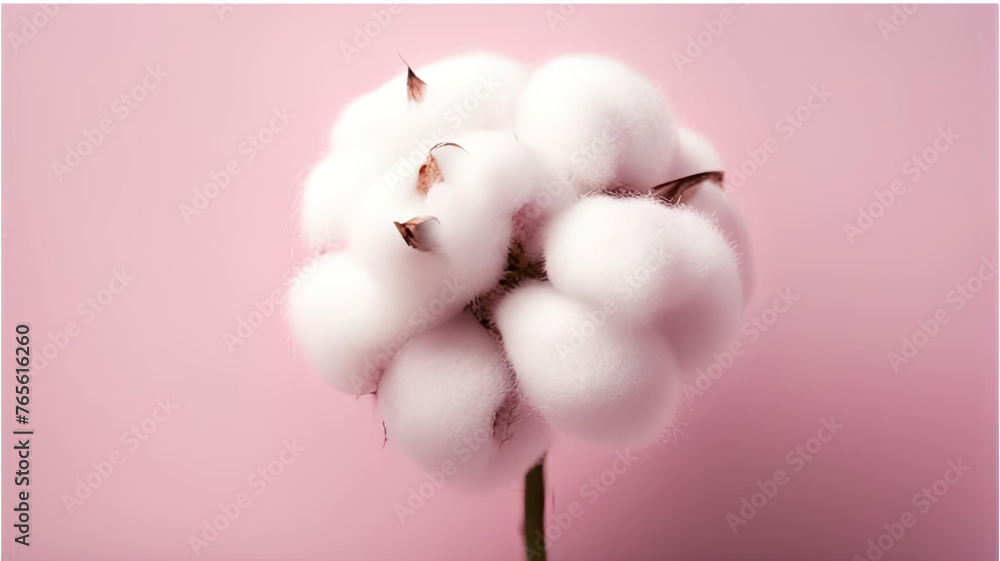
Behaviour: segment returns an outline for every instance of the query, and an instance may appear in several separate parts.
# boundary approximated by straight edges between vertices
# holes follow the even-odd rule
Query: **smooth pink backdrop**
[[[401,526],[392,507],[425,480],[421,472],[386,449],[371,400],[346,397],[328,389],[290,342],[285,322],[275,312],[232,354],[222,339],[307,256],[295,234],[294,202],[304,171],[324,154],[328,129],[346,101],[374,87],[401,68],[397,50],[417,66],[466,49],[493,50],[535,64],[562,53],[593,52],[621,58],[659,84],[682,121],[712,138],[732,172],[770,137],[780,147],[733,195],[752,231],[757,266],[755,298],[747,304],[748,318],[770,306],[775,289],[788,288],[801,298],[701,396],[694,396],[679,433],[645,452],[592,504],[579,494],[582,485],[613,465],[614,455],[559,437],[549,456],[550,513],[580,502],[584,513],[551,544],[551,559],[849,559],[913,506],[911,496],[943,476],[948,461],[960,459],[972,469],[886,555],[886,559],[995,560],[997,552],[997,285],[995,277],[897,374],[886,358],[938,308],[951,309],[946,294],[997,253],[997,6],[921,6],[886,40],[878,26],[893,16],[892,6],[602,6],[546,6],[404,6],[349,63],[340,48],[387,6],[235,6],[220,19],[216,6],[66,6],[16,52],[9,39],[40,7],[4,5],[2,115],[3,559],[191,559],[189,538],[242,491],[254,501],[199,557],[211,559],[520,559],[518,488],[467,496],[445,486]],[[82,325],[80,333],[31,381],[31,548],[13,543],[13,336],[16,323],[30,322],[36,350],[70,320]],[[830,415],[845,427],[734,536],[726,518],[810,436]],[[202,213],[185,225],[178,208],[232,158],[247,135],[266,125],[276,107],[296,116]],[[898,178],[908,189],[865,234],[849,242],[842,226]],[[51,165],[105,117],[116,127],[79,167],[58,182]],[[71,514],[61,499],[116,449],[126,460]],[[940,126],[961,136],[916,183],[901,171],[905,162],[932,144]],[[181,406],[133,453],[119,439],[167,397]],[[136,278],[89,324],[76,310],[123,268]],[[284,439],[307,449],[259,496],[246,478],[279,457]],[[674,57],[725,8],[736,16],[693,62],[679,70]],[[111,101],[140,83],[149,64],[169,74],[124,121]],[[824,86],[834,95],[786,140],[777,122],[809,99],[811,86]]]

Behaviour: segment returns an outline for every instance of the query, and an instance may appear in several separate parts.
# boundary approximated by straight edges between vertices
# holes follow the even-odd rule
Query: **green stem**
[[[546,552],[544,528],[545,491],[544,476],[544,456],[538,463],[527,472],[525,479],[524,504],[524,535],[527,561],[546,561]]]

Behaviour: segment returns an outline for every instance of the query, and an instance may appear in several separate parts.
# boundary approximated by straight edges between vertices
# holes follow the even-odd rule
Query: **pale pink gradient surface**
[[[307,256],[295,233],[294,200],[305,170],[322,156],[330,126],[345,102],[401,70],[397,50],[416,66],[466,49],[490,49],[536,64],[561,53],[592,52],[621,58],[659,84],[683,122],[713,139],[731,172],[770,137],[780,147],[733,195],[753,233],[757,269],[755,298],[747,305],[748,317],[770,306],[775,290],[789,288],[800,299],[691,405],[680,433],[646,452],[591,504],[580,487],[613,466],[615,455],[559,437],[548,458],[549,512],[562,513],[575,501],[584,513],[551,543],[551,559],[850,559],[908,510],[918,519],[885,559],[996,559],[997,284],[995,277],[959,312],[945,300],[950,289],[976,273],[980,258],[997,254],[997,6],[922,6],[886,41],[877,23],[893,16],[891,6],[581,6],[560,21],[547,16],[548,6],[406,6],[348,63],[339,47],[386,6],[236,6],[220,20],[216,6],[66,6],[16,54],[8,38],[38,6],[3,7],[3,369],[3,559],[194,559],[188,538],[243,491],[253,502],[199,557],[207,559],[519,559],[519,488],[467,496],[446,486],[401,525],[393,508],[424,480],[422,473],[382,445],[382,429],[369,398],[354,399],[329,390],[290,341],[284,320],[274,313],[231,353],[222,339]],[[36,349],[71,320],[82,330],[31,383],[31,548],[13,544],[13,341],[15,324],[30,322]],[[273,109],[285,108],[296,117],[202,213],[185,224],[177,207],[235,157],[246,136],[267,125]],[[909,188],[870,230],[850,243],[842,227],[897,177]],[[951,318],[908,365],[893,373],[886,355],[942,306]],[[59,183],[51,164],[103,118],[113,119],[115,132]],[[791,479],[735,536],[725,518],[779,468]],[[926,514],[918,514],[910,497],[943,476],[948,461],[960,459],[972,469]],[[792,473],[785,458],[830,416],[845,426],[801,471]],[[61,497],[117,449],[126,460],[70,514]],[[961,136],[916,183],[901,171],[905,161],[932,144],[940,126]],[[141,82],[148,64],[169,74],[124,121],[111,109],[112,100]],[[133,453],[119,439],[167,397],[181,406]],[[674,56],[725,8],[736,17],[691,64],[678,69]],[[123,267],[136,278],[89,324],[76,311]],[[790,139],[777,129],[778,121],[823,85],[834,94]],[[259,496],[247,477],[279,457],[284,439],[307,449]]]

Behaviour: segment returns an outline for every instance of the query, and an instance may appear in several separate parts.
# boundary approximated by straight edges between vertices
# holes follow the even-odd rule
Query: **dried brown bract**
[[[431,228],[434,223],[440,224],[440,222],[436,217],[430,216],[425,217],[415,217],[403,223],[398,222],[394,222],[394,224],[407,245],[422,252],[427,252],[435,250],[431,235]]]
[[[401,59],[407,67],[407,97],[409,102],[414,102],[419,103],[422,101],[427,85],[424,81],[417,76],[409,65],[400,55]]]
[[[684,196],[690,189],[703,181],[709,180],[717,182],[721,188],[724,178],[724,172],[720,171],[710,171],[691,175],[664,183],[655,187],[651,190],[651,194],[661,198],[669,204],[677,204],[684,201]]]
[[[426,195],[432,186],[443,181],[443,176],[436,160],[433,156],[433,151],[438,148],[446,146],[453,146],[465,150],[459,145],[454,143],[447,142],[440,143],[432,147],[428,152],[427,158],[424,164],[422,164],[418,172],[418,176],[416,188],[419,193]]]

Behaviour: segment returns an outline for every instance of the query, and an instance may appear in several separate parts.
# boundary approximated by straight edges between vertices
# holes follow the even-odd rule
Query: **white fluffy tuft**
[[[742,217],[721,185],[713,181],[703,181],[686,192],[682,199],[683,204],[701,212],[715,221],[718,227],[733,247],[739,262],[741,278],[743,286],[743,303],[747,302],[752,291],[753,277],[753,266],[747,227]],[[703,172],[723,170],[723,165],[720,157],[710,142],[704,137],[688,129],[681,128],[679,132],[679,143],[675,163],[675,175],[679,178]]]
[[[684,128],[678,128],[678,140],[673,167],[673,179],[710,171],[723,171],[723,164],[720,156],[708,139],[690,129]]]
[[[355,200],[363,189],[370,186],[376,176],[370,157],[363,152],[350,150],[335,153],[312,169],[303,187],[300,211],[302,234],[308,245],[315,247],[333,246],[342,243],[346,240],[346,222]]]
[[[556,218],[546,232],[545,253],[548,276],[554,286],[563,292],[586,300],[590,305],[600,307],[610,302],[635,321],[646,323],[671,311],[694,297],[710,279],[719,278],[722,286],[728,284],[738,292],[739,284],[736,261],[731,248],[710,220],[695,212],[662,204],[651,199],[596,196],[586,198]]]
[[[724,349],[735,340],[742,315],[741,292],[738,276],[731,275],[708,277],[692,297],[654,320],[655,329],[669,341],[679,365],[687,372],[707,366],[712,359],[712,353]]]
[[[537,164],[530,150],[507,133],[479,132],[457,137],[462,148],[450,146],[438,148],[434,153],[444,180],[432,186],[426,196],[416,192],[416,172],[399,185],[379,182],[360,196],[348,226],[349,244],[367,265],[396,280],[397,290],[407,294],[411,312],[433,304],[439,308],[434,313],[444,319],[451,317],[476,295],[495,287],[503,272],[512,235],[512,216],[531,191],[538,176]],[[436,218],[427,228],[435,251],[422,252],[407,246],[393,223],[428,216]]]
[[[470,314],[465,313],[435,329],[416,337],[404,347],[385,372],[377,395],[379,411],[385,422],[389,446],[401,451],[427,470],[445,471],[448,462],[455,466],[454,481],[469,485],[490,484],[515,472],[521,475],[539,457],[548,443],[544,425],[525,417],[517,422],[498,422],[497,412],[516,396],[514,379],[506,364],[501,346],[477,322]]]
[[[483,129],[505,130],[512,119],[515,102],[524,82],[523,66],[508,58],[486,53],[470,53],[447,58],[425,66],[419,65],[413,67],[415,74],[427,84],[422,102],[408,102],[405,68],[380,88],[355,100],[345,108],[333,130],[332,139],[334,150],[359,149],[378,155],[377,166],[389,173],[404,175],[411,167],[419,167],[428,149],[438,142],[449,141],[462,132]]]
[[[677,138],[675,121],[660,92],[641,76],[620,62],[598,56],[573,55],[558,58],[544,65],[529,78],[520,97],[516,124],[518,135],[545,155],[553,178],[563,177],[576,195],[624,185],[637,192],[644,192],[668,180]]]
[[[497,309],[495,319],[503,337],[504,345],[526,397],[554,428],[589,442],[613,446],[639,446],[649,444],[661,434],[672,413],[672,387],[675,381],[675,368],[671,352],[662,338],[592,310],[543,283],[532,283],[521,286],[505,297]]]
[[[738,261],[744,304],[748,301],[753,289],[753,262],[748,229],[742,217],[720,184],[713,181],[703,181],[686,192],[682,200],[682,204],[703,214],[712,220],[731,246]]]
[[[356,395],[375,391],[381,373],[411,329],[397,303],[393,301],[388,284],[369,273],[350,252],[335,252],[316,261],[315,269],[301,274],[289,291],[286,314],[294,336],[326,382],[341,392]]]

